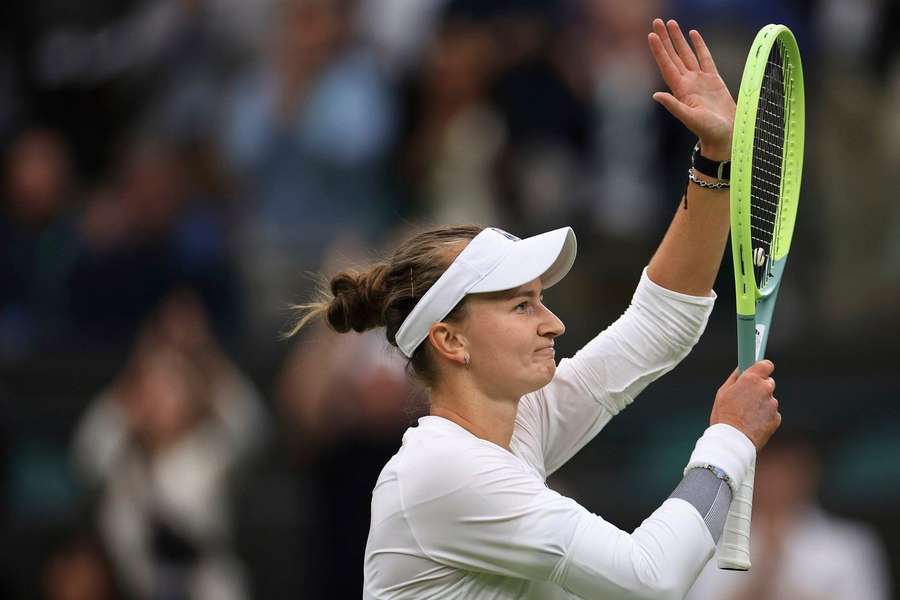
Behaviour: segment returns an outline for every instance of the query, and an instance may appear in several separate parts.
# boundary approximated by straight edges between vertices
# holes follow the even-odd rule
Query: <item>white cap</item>
[[[402,353],[409,358],[427,336],[431,325],[444,319],[467,294],[509,290],[541,277],[543,289],[551,287],[565,276],[574,262],[577,248],[575,234],[571,227],[565,227],[522,240],[498,228],[486,228],[472,239],[446,270],[417,303],[396,334],[396,342]]]

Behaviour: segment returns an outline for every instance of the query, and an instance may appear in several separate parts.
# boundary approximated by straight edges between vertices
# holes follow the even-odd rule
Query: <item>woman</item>
[[[734,490],[759,450],[780,423],[770,361],[761,361],[742,374],[732,373],[716,395],[709,427],[697,443],[682,480],[670,497],[630,535],[545,486],[545,478],[569,459],[649,383],[674,367],[690,350],[703,331],[716,295],[711,290],[728,235],[728,197],[713,178],[692,171],[685,210],[680,210],[646,270],[625,314],[572,358],[555,364],[554,339],[565,331],[563,323],[542,304],[542,291],[562,279],[575,259],[575,235],[569,227],[521,240],[494,228],[446,227],[420,234],[402,245],[389,259],[365,272],[347,271],[331,279],[331,295],[310,306],[297,328],[320,314],[338,332],[385,326],[388,341],[408,357],[413,371],[431,390],[430,414],[405,433],[400,451],[384,466],[373,493],[371,524],[364,565],[366,598],[682,598],[713,552]],[[695,55],[675,22],[656,20],[648,42],[672,94],[658,93],[654,97],[698,135],[703,156],[710,161],[728,160],[735,107],[699,34],[692,32]]]

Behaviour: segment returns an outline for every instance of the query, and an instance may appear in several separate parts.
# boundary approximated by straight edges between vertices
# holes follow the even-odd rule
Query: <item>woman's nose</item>
[[[562,335],[565,331],[565,325],[553,312],[545,308],[546,313],[546,317],[542,322],[537,333],[542,336],[549,336],[554,338]]]

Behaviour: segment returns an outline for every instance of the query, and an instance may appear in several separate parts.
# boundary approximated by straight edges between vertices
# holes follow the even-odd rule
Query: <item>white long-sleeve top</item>
[[[630,535],[545,485],[546,477],[565,463],[651,382],[678,365],[702,334],[716,297],[693,297],[665,289],[650,281],[645,269],[628,310],[570,359],[561,360],[554,379],[545,387],[521,398],[509,451],[439,416],[426,416],[405,432],[400,450],[383,468],[373,492],[371,522],[364,563],[364,599],[434,599],[682,598],[714,551],[714,541],[701,515],[686,501],[670,497]],[[731,445],[733,463],[726,470],[738,482],[755,455],[751,442],[736,430],[722,424],[715,439],[707,438],[705,446]]]

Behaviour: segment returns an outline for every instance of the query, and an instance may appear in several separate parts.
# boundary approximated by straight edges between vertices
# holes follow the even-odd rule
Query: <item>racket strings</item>
[[[767,60],[757,111],[751,173],[751,236],[752,240],[754,273],[758,288],[763,288],[771,275],[771,257],[777,233],[781,188],[783,152],[785,136],[785,91],[786,71],[783,51],[780,42],[774,44]]]

